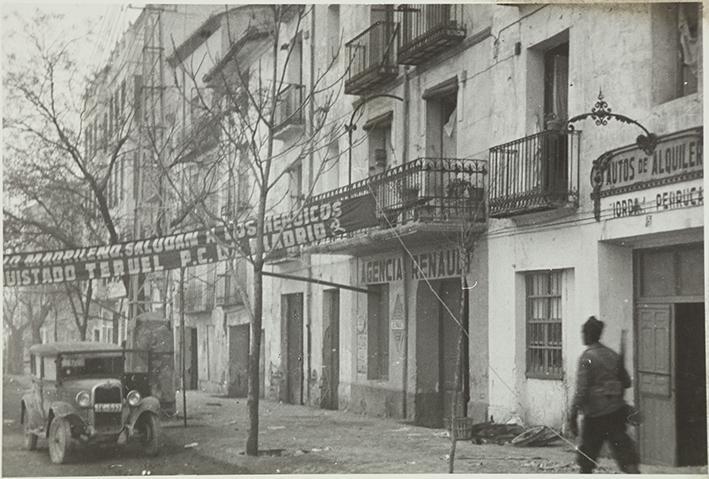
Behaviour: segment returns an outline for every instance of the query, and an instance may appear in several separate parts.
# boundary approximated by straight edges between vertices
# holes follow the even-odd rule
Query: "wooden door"
[[[638,351],[637,376],[639,405],[645,420],[639,428],[639,446],[642,463],[674,465],[676,461],[676,435],[673,348],[674,339],[672,309],[671,304],[655,304],[638,306]]]
[[[198,389],[198,343],[197,328],[188,328],[189,336],[185,339],[189,344],[188,366],[189,372],[188,376],[189,380],[188,384],[190,389],[194,390]]]
[[[460,313],[460,279],[447,279],[441,282],[440,296],[447,308],[441,305],[439,311],[439,380],[441,391],[442,411],[444,420],[451,418],[453,397],[456,391],[456,372],[458,345],[461,332],[460,326],[461,322]],[[457,398],[456,409],[456,415],[461,417],[463,413],[462,394]],[[453,313],[454,319],[448,311]],[[463,380],[461,376],[461,385]]]
[[[249,356],[250,328],[249,324],[244,324],[229,327],[229,374],[228,395],[231,397],[246,397],[248,390],[248,372]]]
[[[282,315],[282,335],[283,367],[285,375],[285,387],[282,391],[281,398],[288,404],[303,404],[303,293],[298,293],[283,295],[282,304],[283,308]]]
[[[339,290],[324,291],[323,302],[324,313],[322,357],[323,370],[322,374],[323,382],[321,392],[321,407],[327,409],[338,409],[339,368]]]

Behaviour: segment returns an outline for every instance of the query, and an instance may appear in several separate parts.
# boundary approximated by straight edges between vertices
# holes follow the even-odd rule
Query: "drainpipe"
[[[409,330],[409,279],[411,275],[407,267],[407,251],[402,247],[402,252],[404,264],[404,283],[403,287],[404,305],[404,337],[403,356],[402,407],[402,411],[405,421],[407,418],[408,375],[408,352]],[[403,145],[402,149],[403,163],[408,163],[410,116],[409,112],[410,102],[410,88],[409,67],[407,66],[404,73],[405,77],[404,83],[403,104],[404,115],[403,130]]]
[[[310,68],[309,89],[310,91],[309,112],[310,119],[308,127],[310,131],[310,140],[312,141],[314,130],[314,119],[315,109],[314,105],[315,43],[316,38],[315,31],[316,26],[315,19],[315,5],[311,5],[310,48]],[[306,388],[307,400],[308,405],[310,405],[311,397],[312,351],[312,282],[309,281],[306,286],[307,330],[307,384]],[[314,179],[313,171],[314,165],[314,153],[312,148],[310,148],[309,156],[308,175],[308,191],[312,191]],[[308,279],[312,279],[312,258],[311,254],[306,254],[306,259]]]

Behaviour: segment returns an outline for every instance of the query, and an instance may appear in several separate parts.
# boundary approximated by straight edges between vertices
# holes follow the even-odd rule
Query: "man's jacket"
[[[577,380],[577,390],[574,400],[573,407],[582,411],[585,417],[595,417],[609,414],[616,411],[624,406],[623,391],[631,385],[630,378],[623,364],[620,356],[615,352],[601,343],[596,343],[589,346],[582,354],[579,361]]]

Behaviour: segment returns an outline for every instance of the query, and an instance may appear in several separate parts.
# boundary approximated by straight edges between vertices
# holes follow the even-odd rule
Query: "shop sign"
[[[646,190],[639,192],[633,192],[604,199],[601,204],[606,219],[614,219],[658,213],[665,211],[702,206],[704,201],[702,181],[696,180],[691,182]]]
[[[446,250],[434,251],[413,255],[413,262],[411,270],[411,279],[435,279],[460,276],[461,270],[460,254],[458,249],[450,249]]]
[[[410,274],[409,279],[417,280],[426,278],[430,280],[461,276],[461,267],[460,254],[457,248],[446,249],[414,254],[405,258],[408,263]],[[367,261],[362,264],[361,282],[367,284],[386,283],[404,279],[402,257],[398,256],[380,258]]]
[[[600,197],[613,196],[667,184],[681,182],[703,177],[703,155],[702,140],[703,136],[701,127],[663,136],[658,139],[658,143],[652,155],[648,155],[641,149],[634,145],[606,153],[602,158],[603,163],[600,190]]]
[[[402,259],[400,255],[395,257],[382,258],[363,262],[361,276],[363,283],[367,284],[386,283],[403,279]]]

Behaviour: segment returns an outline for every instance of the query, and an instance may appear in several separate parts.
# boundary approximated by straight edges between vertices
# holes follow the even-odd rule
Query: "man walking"
[[[584,324],[582,329],[583,341],[587,348],[580,357],[577,376],[577,389],[569,416],[569,429],[574,436],[578,435],[577,415],[580,410],[583,414],[583,420],[580,445],[578,449],[577,458],[581,473],[592,473],[604,441],[608,441],[613,455],[623,473],[639,473],[639,459],[634,443],[626,432],[626,404],[623,398],[623,391],[631,385],[630,378],[623,364],[621,356],[609,348],[599,342],[605,324],[592,315]]]

